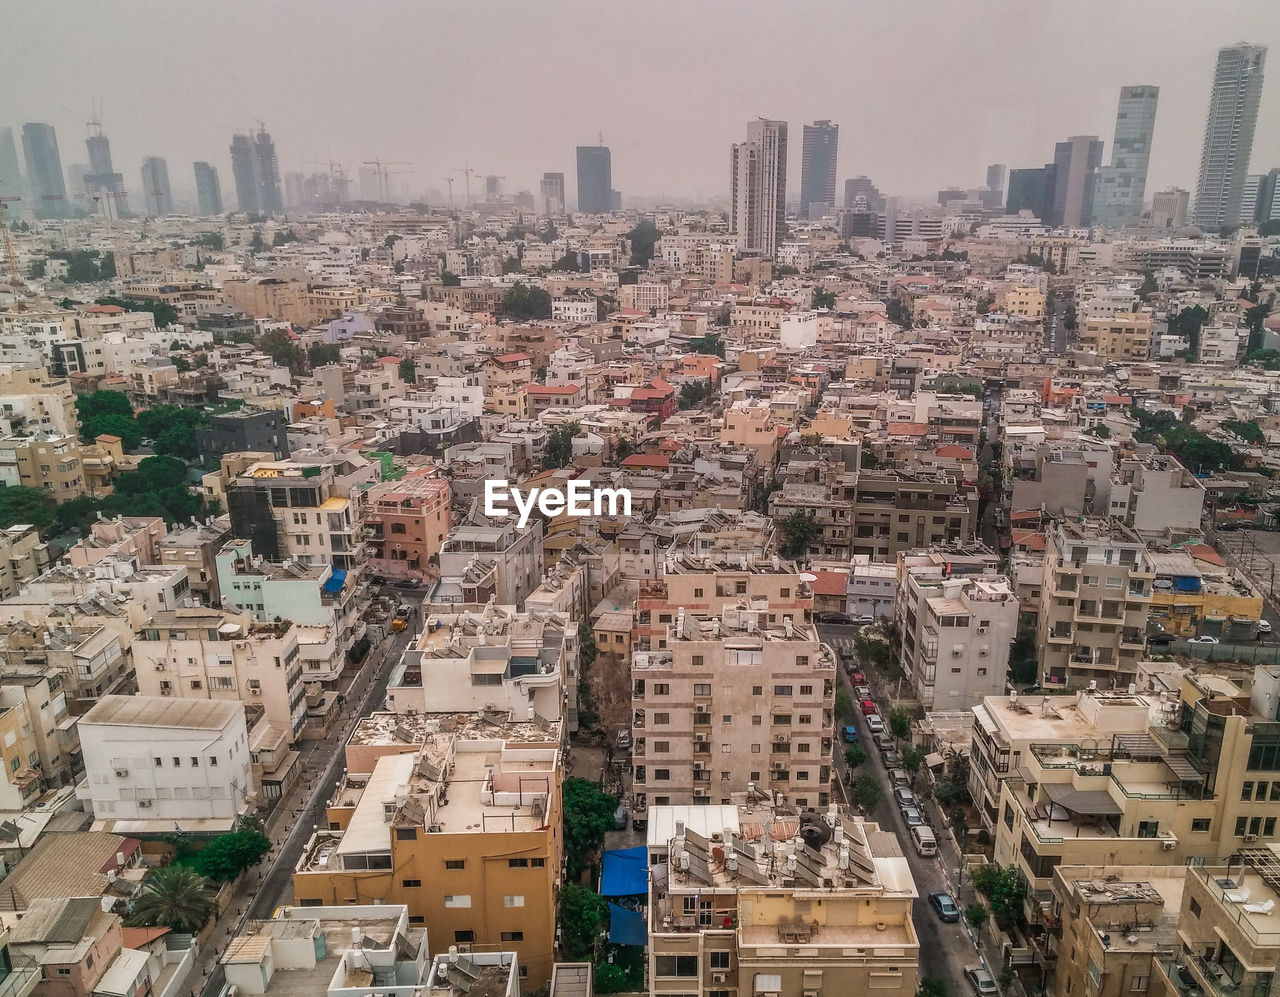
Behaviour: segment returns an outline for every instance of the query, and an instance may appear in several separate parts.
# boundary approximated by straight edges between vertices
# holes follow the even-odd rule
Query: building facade
[[[772,258],[775,254],[785,221],[787,150],[787,122],[758,119],[747,124],[747,142],[734,144],[731,151],[731,207],[730,232],[738,236],[742,251]]]
[[[1193,222],[1206,231],[1215,232],[1222,227],[1238,225],[1263,85],[1267,46],[1241,44],[1220,48],[1213,77],[1193,211]]]
[[[802,164],[800,208],[801,214],[808,214],[811,204],[823,204],[828,212],[835,210],[838,142],[839,126],[826,119],[803,126]]]
[[[1111,228],[1119,228],[1136,223],[1142,215],[1147,175],[1159,93],[1159,86],[1143,86],[1121,87],[1110,165],[1098,170],[1094,195],[1093,223]]]

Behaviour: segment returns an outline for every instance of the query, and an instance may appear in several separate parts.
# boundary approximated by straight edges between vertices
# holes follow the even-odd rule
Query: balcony
[[[1121,646],[1144,647],[1146,641],[1145,636],[1141,630],[1136,628],[1123,628],[1121,635]]]

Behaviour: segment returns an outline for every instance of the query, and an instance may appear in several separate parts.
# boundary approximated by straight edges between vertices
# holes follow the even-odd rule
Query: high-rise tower
[[[141,173],[145,210],[148,217],[160,217],[173,214],[173,201],[166,160],[162,157],[150,156],[143,159]]]
[[[838,141],[839,126],[827,120],[820,120],[803,126],[802,167],[800,209],[802,214],[808,213],[811,204],[820,203],[825,204],[828,210],[835,209]]]
[[[69,216],[70,210],[55,129],[50,125],[42,123],[26,123],[23,127],[23,146],[27,172],[27,178],[34,204],[34,210],[38,217],[55,218]]]
[[[261,128],[254,135],[240,134],[233,136],[231,147],[232,169],[240,211],[251,214],[278,214],[284,211],[278,161],[271,135]]]
[[[545,172],[542,177],[540,185],[540,202],[538,206],[541,213],[549,217],[561,217],[565,211],[565,178],[563,172]]]
[[[1093,200],[1093,223],[1111,228],[1119,228],[1136,223],[1142,216],[1147,175],[1159,93],[1158,86],[1142,85],[1121,87],[1110,166],[1099,168],[1096,175]]]
[[[739,235],[741,249],[772,258],[776,251],[779,235],[784,229],[787,155],[787,122],[758,118],[748,124],[747,142],[733,144],[731,155],[731,231]]]
[[[102,130],[101,124],[95,120],[88,123],[89,133],[86,139],[86,146],[89,158],[89,168],[83,179],[86,196],[94,201],[99,212],[108,219],[128,217],[130,213],[125,195],[123,176],[114,170],[109,140]]]
[[[1219,49],[1211,92],[1193,211],[1194,223],[1207,231],[1240,223],[1240,210],[1249,164],[1263,83],[1266,47],[1241,43]]]
[[[198,210],[201,215],[220,215],[223,210],[222,198],[217,170],[207,162],[202,161],[194,163],[194,174],[196,187]]]
[[[1102,161],[1103,143],[1095,136],[1073,136],[1055,145],[1055,174],[1051,224],[1072,227],[1088,224],[1092,215],[1092,205],[1095,173]]]
[[[587,214],[609,213],[612,206],[611,150],[601,144],[596,146],[580,146],[576,148],[578,211]]]

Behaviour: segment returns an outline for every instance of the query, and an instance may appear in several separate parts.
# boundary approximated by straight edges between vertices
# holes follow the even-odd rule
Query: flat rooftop
[[[139,726],[219,730],[233,721],[237,714],[243,716],[244,705],[236,701],[222,700],[200,700],[165,697],[108,695],[102,698],[80,719],[80,723],[122,726]]]

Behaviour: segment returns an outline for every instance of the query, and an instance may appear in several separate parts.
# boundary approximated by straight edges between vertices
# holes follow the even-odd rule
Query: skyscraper
[[[591,214],[608,213],[611,209],[612,196],[611,153],[609,147],[599,146],[579,146],[576,150],[577,180],[577,210],[582,213]]]
[[[23,127],[23,145],[27,176],[35,213],[38,217],[47,218],[66,217],[69,213],[65,182],[55,130],[51,125],[40,123],[26,123]]]
[[[1280,220],[1280,168],[1275,168],[1260,176],[1254,211],[1252,218],[1254,222],[1261,224],[1270,221]]]
[[[194,163],[194,174],[196,187],[198,210],[200,215],[218,215],[222,213],[223,207],[219,181],[217,170],[208,163],[202,161]]]
[[[277,214],[284,211],[278,162],[273,141],[264,129],[253,135],[238,134],[233,137],[231,148],[232,167],[240,210],[250,214]]]
[[[565,180],[563,172],[545,172],[542,177],[540,185],[540,200],[539,207],[544,215],[551,217],[561,217],[565,212]]]
[[[801,214],[808,213],[810,204],[823,203],[830,209],[835,208],[838,141],[839,127],[828,120],[820,120],[803,127],[802,166],[800,208]]]
[[[1029,210],[1042,221],[1048,222],[1053,213],[1053,200],[1056,176],[1056,165],[1051,163],[1039,168],[1014,169],[1009,172],[1007,205],[1005,210],[1010,214],[1016,214],[1023,210]]]
[[[303,207],[305,202],[304,188],[305,178],[301,172],[292,172],[284,174],[284,204],[286,209],[290,211],[296,211]]]
[[[13,131],[11,127],[0,127],[0,196],[9,197],[23,197],[22,178]]]
[[[1176,187],[1154,193],[1150,223],[1151,227],[1161,229],[1176,229],[1186,225],[1189,194],[1187,190]]]
[[[1263,82],[1266,47],[1241,43],[1220,49],[1214,74],[1193,211],[1194,223],[1207,231],[1239,224],[1241,202],[1250,159]]]
[[[746,142],[733,144],[731,155],[731,232],[739,235],[741,249],[771,258],[776,252],[779,235],[785,226],[785,208],[787,152],[787,123],[782,121],[759,119],[748,123]]]
[[[166,160],[162,157],[148,156],[143,159],[141,171],[145,213],[150,217],[161,217],[173,214],[173,201]]]
[[[1094,194],[1093,223],[1111,228],[1119,228],[1136,223],[1142,216],[1146,181],[1159,93],[1159,87],[1144,85],[1121,87],[1110,165],[1099,169],[1096,176]]]
[[[84,179],[85,193],[92,199],[97,210],[107,219],[129,217],[129,212],[122,175],[114,170],[109,140],[102,131],[101,126],[97,121],[89,122],[91,132],[86,139],[86,146],[89,158],[89,169]]]
[[[985,186],[987,190],[999,192],[1003,190],[1006,169],[1004,164],[992,164],[987,167]]]
[[[866,210],[872,212],[881,212],[884,207],[884,197],[872,181],[864,175],[846,180],[844,190],[844,209],[853,211],[857,206],[856,202],[859,197],[864,198]]]
[[[1075,227],[1088,224],[1091,218],[1095,173],[1102,161],[1103,143],[1095,136],[1071,136],[1064,142],[1056,143],[1054,160],[1055,170],[1052,215],[1048,224]]]

